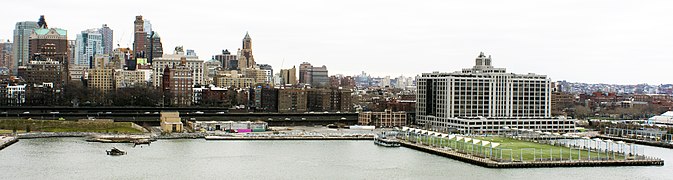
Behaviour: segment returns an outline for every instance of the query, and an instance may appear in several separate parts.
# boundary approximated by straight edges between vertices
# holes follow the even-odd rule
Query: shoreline
[[[563,167],[590,167],[613,166],[664,166],[664,161],[660,159],[630,160],[591,160],[569,161],[541,161],[507,162],[498,162],[486,158],[482,158],[449,150],[444,150],[435,148],[428,146],[415,144],[410,142],[400,141],[401,145],[404,147],[432,154],[449,158],[455,160],[487,168],[540,168]]]
[[[374,136],[228,136],[212,135],[200,133],[194,133],[172,134],[155,136],[151,134],[110,134],[100,133],[78,132],[34,132],[30,133],[25,133],[17,134],[16,139],[18,139],[56,138],[77,137],[92,137],[99,136],[103,138],[107,138],[104,136],[113,136],[111,137],[125,136],[129,137],[136,136],[145,136],[139,139],[147,139],[147,137],[157,140],[184,139],[190,139],[221,140],[234,140],[238,141],[245,140],[373,140]],[[130,143],[123,141],[117,142],[97,141],[92,141],[90,142],[113,143]]]
[[[4,137],[5,139],[8,138],[10,139],[7,141],[3,141],[1,145],[0,143],[0,150],[3,150],[5,148],[9,147],[9,146],[14,144],[18,142],[19,140],[18,138],[14,137]]]

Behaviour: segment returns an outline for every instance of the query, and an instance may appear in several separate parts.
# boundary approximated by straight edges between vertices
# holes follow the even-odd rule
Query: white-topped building
[[[75,49],[75,65],[80,65],[88,67],[91,67],[91,64],[96,56],[96,55],[100,55],[104,54],[103,41],[103,34],[97,29],[90,29],[83,31],[77,35]]]
[[[204,80],[204,75],[206,71],[204,64],[204,60],[199,60],[198,56],[192,55],[186,55],[181,46],[175,48],[174,54],[165,54],[160,58],[155,58],[152,63],[152,70],[153,68],[152,79],[153,85],[156,87],[161,87],[162,83],[162,78],[165,67],[173,68],[180,64],[182,58],[186,58],[186,66],[192,69],[193,81],[193,85],[205,85]]]
[[[475,66],[451,73],[423,73],[421,77],[417,79],[417,96],[416,113],[417,123],[429,129],[444,131],[456,130],[462,133],[493,133],[506,128],[532,129],[553,132],[565,132],[575,130],[574,121],[561,118],[555,118],[551,116],[551,80],[544,75],[507,73],[505,68],[494,68],[491,64],[491,58],[482,53],[477,57]]]

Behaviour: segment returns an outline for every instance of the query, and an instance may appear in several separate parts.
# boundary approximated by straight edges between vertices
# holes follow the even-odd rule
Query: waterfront
[[[149,146],[132,148],[133,144],[112,144],[87,142],[82,138],[45,138],[22,140],[0,152],[0,176],[4,179],[157,179],[182,179],[215,178],[226,179],[241,178],[264,179],[446,179],[487,179],[491,178],[510,179],[667,179],[673,168],[668,162],[673,162],[673,150],[661,148],[649,147],[644,152],[653,156],[660,157],[668,163],[664,166],[553,168],[507,169],[490,169],[406,148],[386,148],[374,145],[372,141],[210,141],[199,139],[160,140]],[[127,151],[128,155],[114,157],[105,155],[105,150],[115,146]]]

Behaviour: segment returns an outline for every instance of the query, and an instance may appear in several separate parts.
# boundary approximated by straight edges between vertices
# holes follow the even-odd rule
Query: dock
[[[401,146],[421,151],[428,153],[450,158],[456,160],[488,168],[531,168],[554,167],[587,167],[610,166],[664,166],[664,160],[652,158],[650,159],[624,160],[576,160],[572,161],[568,160],[560,161],[534,161],[512,162],[500,162],[467,154],[460,153],[452,150],[442,149],[401,140]]]
[[[12,137],[0,136],[0,150],[1,150],[19,141],[19,139],[15,137]]]

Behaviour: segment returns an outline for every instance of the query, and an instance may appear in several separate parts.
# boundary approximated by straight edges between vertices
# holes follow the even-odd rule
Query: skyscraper
[[[113,39],[113,30],[108,27],[107,24],[103,24],[101,28],[100,27],[99,32],[102,36],[102,39],[103,53],[109,55],[113,52],[114,48]]]
[[[67,31],[59,28],[48,28],[43,16],[42,16],[39,23],[40,27],[32,30],[28,40],[29,47],[30,61],[26,64],[26,69],[23,74],[19,73],[22,77],[26,79],[26,83],[29,84],[28,88],[32,97],[27,99],[31,99],[33,105],[51,105],[55,102],[58,102],[62,96],[65,84],[70,80],[69,71],[69,67]],[[49,97],[47,98],[37,98],[39,97]]]
[[[147,47],[145,51],[146,52],[146,56],[144,56],[148,59],[148,63],[153,63],[154,58],[161,58],[163,55],[163,48],[162,44],[161,39],[158,33],[151,31],[151,32],[147,37],[146,44],[147,42]]]
[[[299,71],[299,83],[307,85],[311,85],[313,87],[327,87],[329,84],[329,79],[328,72],[326,66],[316,67],[312,66],[311,64],[307,62],[303,62],[300,66]]]
[[[135,19],[134,24],[134,38],[133,49],[134,53],[133,57],[136,58],[144,58],[145,56],[147,33],[144,29],[144,21],[142,16],[138,15]]]
[[[307,62],[304,62],[300,64],[299,71],[299,75],[298,79],[299,83],[306,84],[310,83],[311,80],[310,79],[309,69],[313,68],[311,64]]]
[[[96,55],[100,55],[104,54],[104,46],[103,48],[104,35],[100,33],[99,29],[90,29],[83,31],[79,34],[77,34],[75,52],[75,65],[85,65],[90,68],[92,68],[92,62]]]
[[[13,39],[14,44],[12,49],[13,51],[13,60],[11,65],[9,65],[12,73],[16,75],[18,66],[25,66],[29,60],[30,56],[29,49],[29,39],[31,32],[32,34],[33,29],[38,28],[37,22],[33,21],[25,21],[21,22],[17,22],[15,26]]]
[[[505,68],[494,68],[491,64],[491,58],[481,53],[476,59],[475,67],[452,73],[423,73],[417,82],[418,88],[416,110],[417,123],[428,129],[444,131],[457,131],[470,134],[489,133],[497,132],[506,127],[524,129],[535,129],[544,131],[563,132],[574,130],[574,124],[573,120],[555,118],[551,117],[551,81],[544,75],[507,73]]]
[[[254,58],[252,54],[252,50],[251,39],[248,33],[246,31],[246,34],[243,40],[242,48],[239,53],[238,68],[242,70],[247,68],[251,68],[256,64]]]

